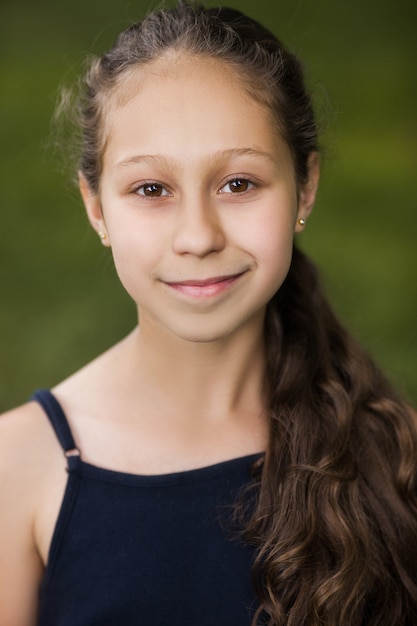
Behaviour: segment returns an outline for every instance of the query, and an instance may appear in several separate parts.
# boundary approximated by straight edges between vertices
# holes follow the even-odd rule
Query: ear
[[[109,240],[103,215],[99,195],[92,191],[83,173],[80,170],[78,174],[80,191],[90,223],[99,236],[103,245],[110,246]]]
[[[318,152],[313,152],[309,155],[307,164],[308,170],[308,178],[300,190],[296,225],[295,232],[300,232],[304,229],[305,224],[313,209],[316,197],[320,175],[320,158]]]

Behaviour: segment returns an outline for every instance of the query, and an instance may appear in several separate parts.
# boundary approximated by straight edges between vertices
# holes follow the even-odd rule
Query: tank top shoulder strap
[[[65,455],[69,459],[73,457],[80,457],[80,453],[76,446],[67,418],[60,404],[54,395],[49,390],[41,389],[34,392],[31,399],[37,401],[42,407],[48,418]]]

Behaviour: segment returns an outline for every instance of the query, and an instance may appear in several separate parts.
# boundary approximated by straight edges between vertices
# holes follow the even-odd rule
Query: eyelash
[[[247,177],[243,176],[234,176],[228,180],[219,188],[218,193],[222,194],[237,195],[245,194],[257,187],[255,183]],[[165,197],[169,197],[171,194],[162,183],[155,181],[146,181],[132,189],[132,193],[143,197],[149,199]],[[248,187],[246,189],[233,191],[223,191],[226,187],[231,185],[235,183]],[[143,191],[147,188],[151,188],[153,187],[161,192],[160,195],[146,195]],[[143,193],[140,193],[142,189]]]

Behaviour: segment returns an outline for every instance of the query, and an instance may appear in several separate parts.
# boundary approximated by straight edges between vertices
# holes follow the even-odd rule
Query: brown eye
[[[229,183],[231,191],[234,192],[240,192],[247,191],[249,184],[247,180],[243,179],[238,179],[234,180]]]
[[[156,198],[168,195],[167,191],[161,184],[152,182],[153,183],[148,183],[141,185],[137,190],[137,194],[145,196],[151,198]]]
[[[231,180],[230,180],[224,185],[220,191],[222,193],[230,193],[234,194],[243,193],[248,191],[254,187],[253,183],[249,180],[245,178],[236,178]]]

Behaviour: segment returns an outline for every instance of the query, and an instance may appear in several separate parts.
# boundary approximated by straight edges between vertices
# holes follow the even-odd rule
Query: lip
[[[245,272],[242,272],[237,274],[218,276],[202,279],[193,279],[171,282],[169,281],[165,283],[168,287],[180,293],[190,297],[199,299],[208,298],[212,298],[225,292],[235,284]]]

